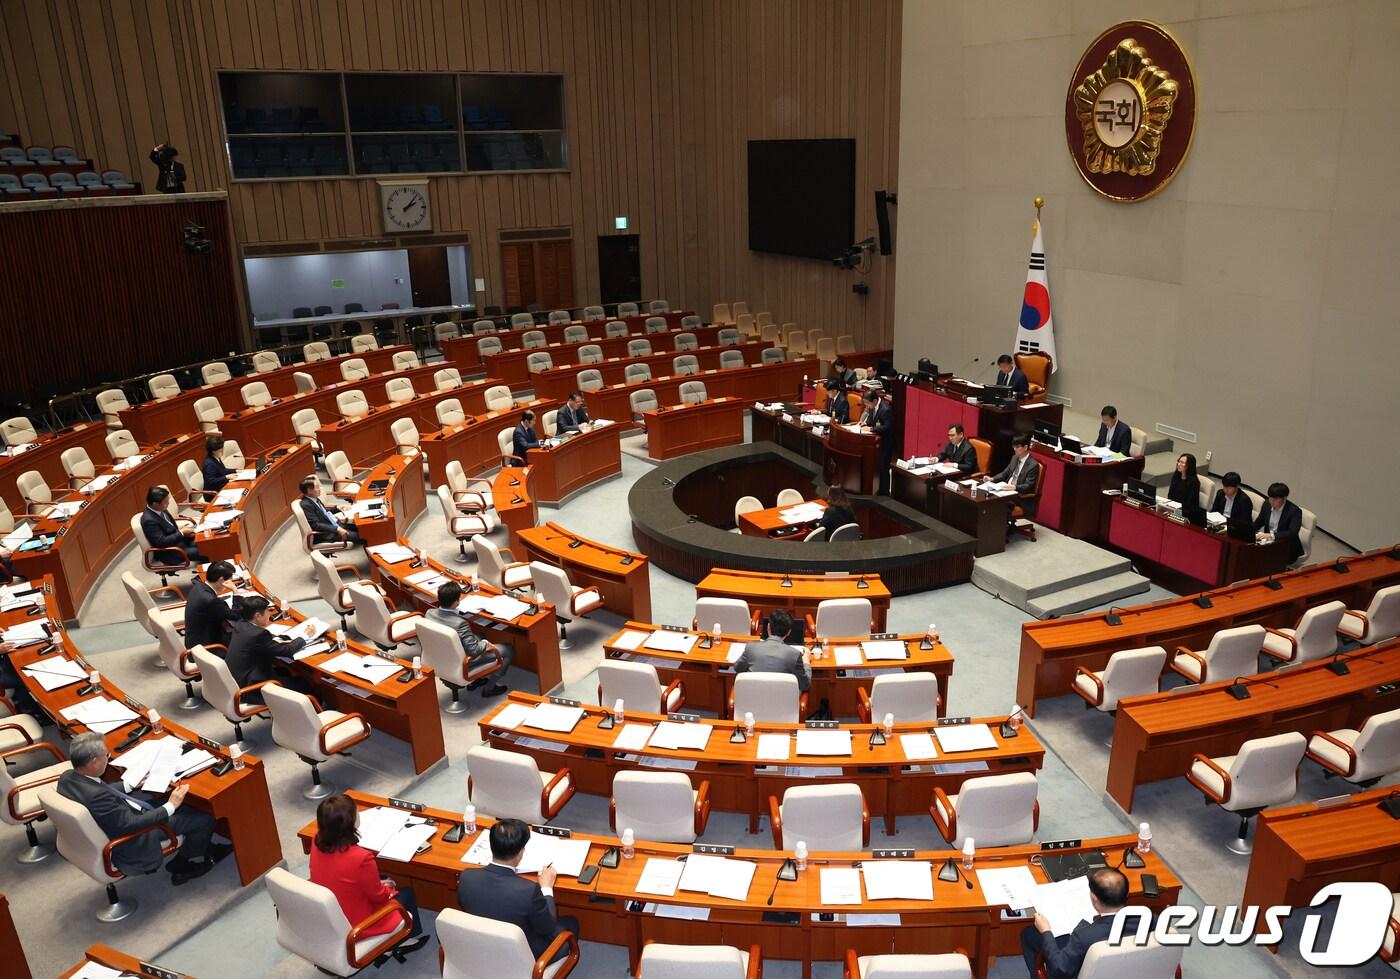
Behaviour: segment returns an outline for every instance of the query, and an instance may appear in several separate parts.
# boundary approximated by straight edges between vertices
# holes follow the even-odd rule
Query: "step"
[[[1039,596],[1114,576],[1130,570],[1132,566],[1127,558],[1085,542],[1064,536],[1044,527],[1039,527],[1036,542],[1013,537],[1004,552],[975,559],[971,581],[983,590],[1021,608],[1025,608],[1028,601]]]
[[[1148,591],[1150,584],[1148,579],[1129,570],[1112,576],[1039,596],[1027,603],[1025,610],[1039,619],[1076,613]]]

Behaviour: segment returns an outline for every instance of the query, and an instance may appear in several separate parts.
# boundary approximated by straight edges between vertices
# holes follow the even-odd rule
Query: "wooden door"
[[[451,289],[446,250],[444,246],[408,248],[410,283],[414,305],[420,307],[448,306],[452,304]]]
[[[574,301],[571,241],[540,241],[501,244],[505,307],[524,309],[534,305],[547,309],[572,308]]]

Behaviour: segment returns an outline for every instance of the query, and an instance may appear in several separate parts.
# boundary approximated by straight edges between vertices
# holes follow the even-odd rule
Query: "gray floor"
[[[22,832],[0,832],[0,861],[12,900],[17,924],[35,976],[56,976],[94,942],[111,944],[202,979],[317,976],[314,968],[285,954],[275,942],[275,912],[261,885],[240,889],[230,861],[199,881],[173,890],[162,874],[122,884],[123,892],[143,902],[138,915],[115,926],[101,926],[91,916],[101,903],[101,888],[56,857],[40,865],[20,867],[12,859],[23,847]],[[1045,702],[1032,728],[1049,750],[1040,776],[1041,840],[1127,832],[1140,817],[1152,821],[1157,849],[1188,885],[1184,903],[1238,903],[1247,864],[1219,845],[1234,830],[1230,819],[1205,807],[1183,781],[1146,787],[1138,810],[1130,820],[1103,793],[1110,720],[1084,711],[1076,697]],[[894,600],[889,628],[917,632],[933,620],[957,658],[949,708],[952,714],[1005,714],[1011,705],[1023,612],[968,584]],[[153,667],[154,646],[132,621],[116,574],[136,565],[134,551],[127,551],[81,612],[82,626],[71,633],[79,648],[129,692],[212,738],[227,739],[229,726],[211,710],[178,711],[181,688],[168,674]],[[390,738],[373,738],[348,758],[326,765],[327,778],[343,786],[407,796],[437,806],[459,809],[467,801],[463,754],[478,740],[476,724],[484,705],[473,696],[467,714],[443,716],[449,761],[415,778],[405,748]],[[600,541],[632,548],[625,493],[647,466],[638,435],[624,440],[623,476],[591,488],[558,508],[540,514]],[[308,778],[306,766],[272,744],[265,726],[250,730],[255,753],[265,760],[287,867],[302,874],[307,867],[294,833],[314,816],[314,805],[300,797]],[[1188,975],[1253,977],[1314,975],[1291,950],[1277,957],[1253,948],[1207,950],[1197,947],[1187,952]],[[308,612],[331,615],[319,600],[296,542],[285,530],[267,546],[255,570],[267,585]],[[621,622],[616,615],[602,613],[569,627],[577,647],[562,654],[568,694],[593,701],[601,643]],[[694,600],[694,586],[651,568],[654,615],[659,622],[689,623]],[[626,974],[626,955],[617,947],[585,943],[579,977],[618,977]],[[428,513],[412,527],[412,542],[447,560],[456,555],[433,499]],[[766,833],[750,837],[744,816],[715,814],[704,840],[765,847],[772,844]],[[606,801],[579,795],[568,806],[567,823],[583,831],[607,832]],[[928,848],[944,845],[929,819],[905,818],[899,828],[899,843]],[[391,963],[378,973],[388,976],[437,976],[436,953],[425,949],[402,967]],[[1341,790],[1305,769],[1299,799],[1318,798]],[[998,977],[1024,976],[1019,959],[1001,959],[991,974]],[[765,975],[787,977],[801,973],[796,962],[771,962]],[[1351,973],[1362,978],[1394,974],[1375,961]],[[511,675],[511,686],[534,690],[532,674]],[[838,976],[840,966],[830,962],[813,970],[816,976]],[[1167,595],[1155,587],[1137,600],[1152,601]]]

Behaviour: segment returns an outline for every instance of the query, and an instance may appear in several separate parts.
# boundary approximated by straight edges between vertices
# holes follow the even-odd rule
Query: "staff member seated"
[[[792,635],[794,624],[792,617],[787,611],[778,608],[768,617],[768,636],[761,642],[747,644],[735,666],[736,674],[752,671],[761,672],[788,673],[796,677],[801,692],[809,691],[811,681],[811,670],[809,654],[805,650],[788,645],[787,641]]]
[[[1111,452],[1126,455],[1130,452],[1132,440],[1131,429],[1126,424],[1118,422],[1117,409],[1111,405],[1105,405],[1101,412],[1101,425],[1098,436],[1094,444],[1097,447],[1107,447]]]
[[[863,412],[860,423],[862,429],[879,437],[878,495],[889,495],[890,477],[889,473],[893,452],[893,420],[891,407],[884,403],[877,391],[867,390],[862,394]]]
[[[86,808],[110,841],[163,823],[184,840],[175,857],[165,866],[177,887],[208,872],[233,849],[230,845],[213,843],[214,818],[202,812],[182,806],[189,790],[189,783],[176,784],[163,804],[157,796],[142,792],[125,793],[120,781],[108,782],[102,778],[111,759],[103,735],[87,732],[72,739],[68,752],[73,768],[59,776],[56,792]],[[161,867],[163,835],[147,831],[113,849],[112,864],[128,877],[153,872]]]
[[[484,868],[467,870],[461,873],[458,888],[459,905],[466,913],[515,925],[524,932],[533,957],[537,960],[561,932],[578,933],[578,921],[571,916],[557,917],[552,888],[558,875],[551,865],[538,872],[538,883],[519,877],[516,870],[530,835],[529,825],[518,819],[502,819],[491,827],[488,837],[493,861]],[[554,961],[567,955],[567,947],[562,945]]]
[[[966,438],[963,425],[955,423],[949,426],[947,434],[948,441],[936,457],[938,462],[949,462],[957,466],[960,473],[965,474],[974,472],[977,467],[977,458],[975,449]]]
[[[225,659],[231,674],[241,688],[275,679],[284,686],[305,693],[311,692],[309,686],[299,678],[293,678],[277,668],[275,662],[279,658],[290,658],[307,645],[303,638],[286,640],[274,636],[268,629],[273,617],[271,603],[261,595],[243,599],[240,612],[241,620],[234,624]],[[256,691],[245,698],[248,703],[264,703],[261,691]]]
[[[588,430],[591,424],[585,403],[584,396],[581,391],[575,390],[570,395],[565,405],[560,408],[556,416],[556,434],[576,433]]]
[[[362,545],[358,530],[353,526],[342,526],[343,513],[337,508],[328,507],[321,498],[322,488],[319,478],[313,474],[302,479],[299,485],[301,496],[299,503],[311,529],[315,533],[315,543],[328,543],[340,540]]]
[[[194,541],[196,531],[191,527],[181,529],[169,512],[171,493],[161,485],[149,487],[146,498],[147,505],[140,518],[142,531],[151,547],[177,549],[183,551],[188,561],[193,564],[202,563],[206,560],[200,553]],[[179,564],[179,559],[167,552],[158,552],[155,559],[164,564]]]
[[[1195,522],[1200,522],[1200,485],[1195,456],[1190,453],[1183,453],[1178,458],[1169,488],[1168,499],[1179,504],[1182,508],[1183,514]]]
[[[1287,541],[1291,561],[1302,556],[1302,544],[1299,536],[1302,522],[1302,510],[1288,499],[1290,491],[1288,486],[1280,481],[1269,485],[1267,493],[1268,499],[1255,521],[1254,526],[1256,537],[1262,544],[1278,540]]]
[[[830,486],[826,494],[827,507],[818,526],[827,530],[827,537],[838,528],[845,525],[857,522],[845,490],[839,486]]]
[[[998,386],[1010,387],[1018,398],[1025,399],[1029,394],[1029,380],[1025,373],[1015,366],[1013,358],[1009,355],[1003,354],[998,357],[998,373],[994,383]]]
[[[1004,470],[991,478],[992,481],[1014,486],[1018,494],[1025,497],[1019,504],[1024,514],[1028,517],[1034,514],[1037,502],[1032,496],[1036,491],[1040,468],[1038,463],[1030,457],[1030,438],[1025,435],[1017,435],[1012,440],[1013,456]]]
[[[1127,904],[1130,883],[1121,871],[1110,868],[1100,868],[1089,875],[1090,901],[1097,914],[1093,921],[1081,921],[1069,935],[1059,938],[1053,936],[1048,919],[1038,912],[1033,923],[1022,930],[1021,939],[1024,960],[1030,976],[1037,975],[1037,955],[1043,957],[1046,976],[1050,979],[1074,979],[1079,973],[1090,947],[1108,938],[1115,915]]]
[[[393,880],[379,874],[374,852],[358,845],[358,811],[353,801],[343,795],[332,795],[319,803],[316,814],[317,828],[310,854],[309,876],[311,881],[329,889],[335,896],[349,922],[363,921],[391,901],[395,901],[411,916],[412,930],[409,937],[395,948],[397,952],[404,953],[415,951],[428,943],[429,936],[423,933],[415,893],[411,888],[399,888]],[[389,934],[402,926],[391,914],[367,929],[359,938]]]
[[[1242,481],[1239,473],[1231,471],[1223,475],[1221,488],[1217,491],[1210,512],[1222,514],[1228,522],[1244,522],[1253,524],[1253,503],[1249,496],[1240,489]]]
[[[206,456],[202,465],[202,472],[204,487],[209,499],[228,484],[230,476],[235,474],[236,470],[227,467],[222,460],[225,442],[224,438],[218,434],[211,434],[206,437]]]
[[[513,447],[512,451],[519,461],[513,461],[513,465],[524,466],[528,457],[527,453],[530,448],[536,448],[540,447],[540,441],[535,429],[536,414],[531,410],[527,410],[521,415],[521,420],[515,428],[512,437]]]
[[[225,598],[233,592],[234,565],[223,560],[211,562],[203,579],[195,578],[187,592],[184,616],[184,634],[185,648],[190,649],[197,645],[227,645],[230,627],[239,620],[238,610],[242,599],[234,595],[232,608]]]
[[[503,649],[477,635],[472,628],[466,614],[458,610],[463,592],[460,584],[455,581],[448,581],[437,588],[438,607],[427,609],[426,616],[431,620],[447,626],[456,632],[465,655],[468,659],[468,670],[481,664],[481,660],[494,653],[499,655],[502,665],[500,675],[504,676],[513,659],[513,649],[508,645]],[[496,682],[486,686],[492,677],[488,676],[470,682],[467,686],[468,691],[486,687],[482,692],[483,699],[494,698],[506,693],[509,687]]]

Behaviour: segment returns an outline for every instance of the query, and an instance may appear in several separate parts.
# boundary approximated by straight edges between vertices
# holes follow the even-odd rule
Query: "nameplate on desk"
[[[261,476],[267,473],[272,467],[273,463],[269,462],[257,470],[257,475]]]
[[[871,640],[889,640],[898,638],[898,633],[888,632],[884,633],[872,633]]]
[[[122,698],[125,705],[143,716],[148,708],[143,704],[128,696]]]
[[[552,704],[569,707],[579,707],[583,706],[581,701],[557,697],[550,697],[549,699]]]
[[[806,720],[805,727],[809,729],[834,729],[839,727],[839,722],[832,720]]]
[[[660,628],[665,631],[668,631],[681,633],[685,633],[691,631],[684,627],[673,625],[662,625]]]
[[[541,825],[531,825],[531,831],[543,835],[561,838],[570,838],[572,835],[572,830],[568,828],[564,827]]]
[[[693,852],[697,854],[716,855],[722,855],[726,856],[735,854],[735,847],[731,845],[705,844],[697,843],[693,845]]]
[[[916,852],[914,848],[881,848],[877,849],[872,849],[871,854],[872,858],[877,859],[912,859]]]
[[[701,718],[700,714],[677,712],[672,712],[667,715],[668,720],[676,722],[687,723],[695,723],[700,722]]]
[[[198,736],[198,744],[212,750],[222,752],[226,747],[221,743],[203,736]]]
[[[1083,843],[1082,839],[1065,839],[1067,840],[1047,841],[1040,843],[1039,847],[1042,852],[1047,852],[1063,850],[1076,849],[1082,847]]]
[[[972,719],[968,716],[950,717],[940,718],[937,722],[938,726],[948,726],[969,724]]]
[[[57,531],[55,535],[55,539],[63,537],[67,532],[69,528],[66,525]]]
[[[139,963],[140,971],[145,975],[158,979],[187,979],[186,974],[173,971],[143,961]]]
[[[1375,689],[1377,694],[1388,694],[1400,689],[1400,683],[1387,683],[1379,686]]]
[[[390,651],[375,649],[374,652],[380,658],[402,665],[395,654]]]
[[[414,812],[422,812],[425,807],[423,804],[390,797],[387,802],[391,807]]]

